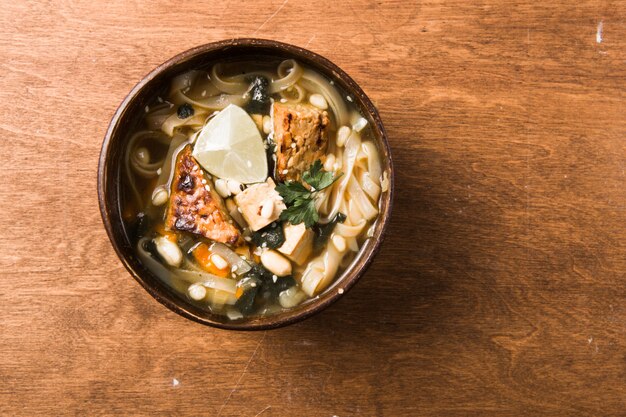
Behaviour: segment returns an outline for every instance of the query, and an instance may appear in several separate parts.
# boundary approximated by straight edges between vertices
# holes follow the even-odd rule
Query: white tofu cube
[[[275,184],[271,178],[268,178],[267,182],[256,184],[248,188],[234,197],[235,202],[244,218],[252,231],[256,231],[277,220],[282,212],[286,207],[279,194],[275,189]],[[268,203],[271,207],[268,211]]]
[[[314,233],[311,229],[307,229],[303,223],[296,225],[285,223],[284,228],[285,242],[277,249],[292,261],[299,265],[303,264],[311,254],[313,245]]]

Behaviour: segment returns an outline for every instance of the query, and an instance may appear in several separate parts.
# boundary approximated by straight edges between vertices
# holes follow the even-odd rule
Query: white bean
[[[368,123],[368,122],[365,118],[361,117],[354,123],[353,128],[356,132],[360,132]]]
[[[344,146],[349,136],[350,136],[351,130],[348,126],[343,126],[338,129],[336,142],[337,146],[342,147]]]
[[[228,179],[230,180],[227,181],[228,187],[228,188],[231,194],[236,195],[240,193],[241,191],[241,183],[235,180]]]
[[[339,252],[344,252],[346,249],[346,241],[344,237],[340,235],[333,235],[332,238],[332,242]]]
[[[261,263],[271,272],[279,277],[285,276],[291,274],[292,270],[291,263],[283,256],[277,252],[273,250],[266,250],[261,255]]]
[[[228,198],[231,194],[227,181],[223,179],[217,179],[214,184],[215,185],[215,189],[219,195],[223,198]]]
[[[210,258],[212,263],[214,264],[216,268],[221,269],[225,269],[228,267],[228,263],[223,257],[218,254],[212,254]]]
[[[320,94],[315,93],[317,94],[312,94],[309,98],[309,102],[314,106],[322,110],[327,110],[328,106],[326,99]]]
[[[269,134],[271,132],[272,128],[272,124],[271,117],[266,115],[263,117],[263,121],[262,123],[263,127],[263,131],[265,134]]]
[[[160,206],[166,203],[169,197],[169,193],[167,189],[163,186],[159,186],[154,189],[154,190],[152,194],[152,204],[155,206]]]
[[[273,200],[269,199],[265,199],[261,204],[261,209],[260,213],[261,217],[268,219],[272,217],[274,210],[274,204]]]
[[[181,251],[178,245],[165,237],[161,236],[154,239],[154,241],[158,254],[162,257],[165,262],[172,266],[177,267],[182,263],[183,256]]]
[[[331,153],[332,154],[328,154],[324,163],[324,170],[330,172],[334,171],[335,157],[335,155]]]
[[[197,284],[193,284],[188,287],[188,293],[190,297],[194,300],[198,301],[204,299],[206,295],[207,291],[205,287],[201,285]]]

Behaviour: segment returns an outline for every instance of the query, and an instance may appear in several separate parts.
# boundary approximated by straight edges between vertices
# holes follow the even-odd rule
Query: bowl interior
[[[380,117],[370,100],[355,82],[339,68],[323,57],[301,48],[273,41],[254,39],[236,39],[204,45],[182,53],[159,66],[136,85],[119,107],[110,124],[102,148],[98,173],[98,190],[100,206],[104,224],[110,239],[120,259],[131,274],[153,297],[172,310],[186,317],[205,324],[228,329],[265,329],[277,327],[303,319],[326,307],[340,296],[338,289],[344,294],[365,271],[379,247],[390,215],[393,190],[393,173],[390,151]],[[144,107],[165,90],[173,77],[192,69],[206,69],[216,62],[241,59],[264,59],[265,57],[280,58],[294,58],[328,77],[353,98],[372,127],[382,161],[384,171],[388,173],[390,183],[389,192],[383,193],[379,204],[380,214],[376,221],[373,237],[366,240],[352,263],[322,294],[290,310],[267,317],[253,317],[232,322],[224,316],[211,313],[192,304],[146,269],[136,256],[122,218],[120,199],[121,185],[123,181],[121,168],[125,146],[130,135],[135,129],[144,111]]]

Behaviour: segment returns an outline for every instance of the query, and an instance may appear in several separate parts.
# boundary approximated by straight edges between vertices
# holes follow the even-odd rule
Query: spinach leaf
[[[339,212],[331,221],[325,224],[316,224],[313,229],[315,233],[314,244],[314,250],[319,250],[325,245],[333,231],[337,223],[342,223],[346,220],[347,216],[344,214]]]
[[[284,243],[285,239],[284,232],[281,224],[277,222],[274,222],[256,232],[251,235],[252,242],[257,246],[264,247],[271,249],[275,249],[279,247]]]
[[[250,271],[245,274],[238,284],[244,291],[234,306],[243,314],[249,315],[255,312],[257,308],[255,302],[258,297],[266,294],[270,297],[265,301],[276,301],[281,292],[295,285],[296,281],[292,276],[278,277],[274,281],[274,275],[261,265],[255,264]]]

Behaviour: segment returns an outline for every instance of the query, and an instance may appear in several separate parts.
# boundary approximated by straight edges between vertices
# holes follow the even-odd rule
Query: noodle
[[[346,143],[343,155],[343,177],[338,180],[338,184],[334,184],[332,192],[330,197],[333,198],[332,208],[326,217],[327,218],[320,219],[320,222],[326,223],[335,217],[339,211],[339,207],[351,176],[361,142],[360,135],[356,132],[352,131],[352,132]]]
[[[363,189],[363,190],[373,201],[377,201],[379,196],[381,192],[381,188],[372,178],[371,174],[366,171],[362,171],[359,177],[359,183]]]
[[[146,163],[137,158],[136,151],[141,141],[150,138],[161,143],[167,143],[168,138],[160,132],[148,131],[139,131],[132,136],[128,143],[124,157],[124,163],[125,171],[127,175],[132,193],[139,207],[143,207],[143,202],[140,194],[137,188],[136,181],[132,174],[135,173],[145,178],[155,177],[162,162]]]
[[[278,67],[277,72],[280,78],[271,82],[269,93],[274,94],[284,90],[296,83],[303,76],[303,68],[293,59],[283,61]]]
[[[374,143],[370,141],[362,142],[361,150],[367,162],[367,170],[371,178],[372,178],[376,181],[378,181],[382,174],[382,170],[379,153]]]
[[[176,134],[173,138],[168,149],[168,151],[162,165],[162,169],[157,182],[157,187],[167,185],[171,182],[171,173],[173,172],[177,154],[178,154],[182,147],[186,145],[188,141],[188,138],[181,134]]]
[[[363,232],[364,226],[368,223],[364,220],[366,219],[362,219],[356,223],[358,224],[352,224],[338,223],[335,227],[335,233],[342,236],[346,238],[353,237],[357,237]]]
[[[163,103],[152,108],[145,118],[147,128],[150,130],[159,130],[167,118],[171,116],[175,111],[174,106],[167,103]]]
[[[220,77],[217,71],[221,68],[221,64],[217,64],[212,67],[210,74],[212,84],[220,91],[230,94],[241,95],[247,91],[248,87],[248,83],[244,82],[243,77],[239,76],[230,77],[229,79]]]
[[[246,103],[247,99],[243,96],[245,89],[240,93],[227,94],[215,85],[213,79],[209,81],[207,72],[199,71],[190,71],[175,78],[170,89],[170,99],[173,104],[178,105],[186,103],[193,105],[206,110],[220,110],[231,104],[242,106]],[[248,87],[243,81],[238,83],[234,83],[228,91],[234,91],[235,85]],[[238,86],[237,91],[242,90]]]
[[[339,211],[347,215],[346,221],[335,226],[333,235],[342,236],[346,241],[346,246],[352,251],[358,251],[359,247],[357,239],[362,233],[369,220],[375,219],[379,211],[372,202],[377,201],[381,191],[379,181],[381,169],[378,152],[374,144],[368,141],[363,143],[358,132],[352,131],[346,142],[344,150],[336,149],[337,160],[342,160],[344,177],[335,183],[331,191],[322,195],[323,201],[319,204],[320,210],[328,214],[319,222],[327,222],[334,218]],[[345,256],[333,245],[328,245],[326,251],[311,261],[303,273],[301,279],[302,288],[308,296],[313,296],[324,290],[332,281]]]
[[[298,103],[304,100],[306,96],[305,90],[299,84],[295,84],[281,91],[280,92],[281,97],[289,101],[289,102]]]
[[[205,123],[208,113],[205,111],[197,111],[193,116],[188,118],[184,119],[179,118],[177,114],[173,114],[168,117],[160,128],[165,133],[170,136],[174,136],[174,130],[183,126],[194,128],[198,128],[202,127]]]
[[[144,237],[139,240],[136,247],[138,256],[144,266],[160,280],[166,284],[173,286],[177,290],[184,293],[187,289],[188,284],[184,283],[180,279],[174,278],[170,271],[164,266],[150,255],[144,248],[146,244],[150,239]]]
[[[308,90],[318,91],[323,95],[334,115],[337,126],[341,126],[345,125],[348,117],[348,114],[345,103],[337,90],[321,75],[310,70],[305,70],[302,75],[301,85]]]
[[[358,182],[355,176],[351,176],[350,180],[348,182],[348,192],[350,196],[350,201],[354,203],[359,209],[362,214],[366,220],[370,220],[376,217],[378,211],[373,205],[366,194],[364,192],[362,186]]]

